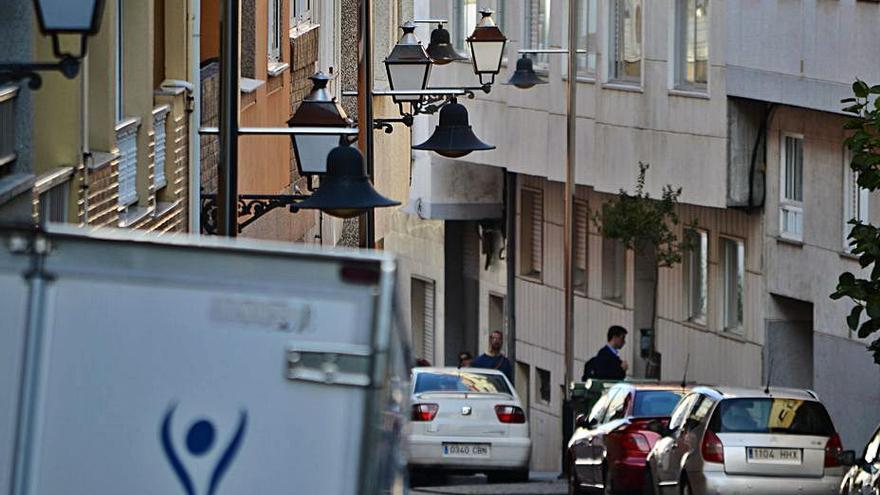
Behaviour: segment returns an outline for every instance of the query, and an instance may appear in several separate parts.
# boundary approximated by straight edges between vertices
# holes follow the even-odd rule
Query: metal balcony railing
[[[119,189],[118,202],[120,207],[126,207],[138,201],[137,191],[137,133],[140,126],[140,119],[130,118],[117,124],[116,131],[116,143],[119,155],[118,176]]]
[[[16,160],[15,143],[16,137],[15,128],[16,124],[15,113],[15,101],[18,95],[18,86],[4,87],[0,89],[0,171]]]
[[[153,117],[154,141],[154,164],[153,177],[154,189],[157,191],[167,185],[167,181],[165,172],[167,149],[166,123],[171,107],[166,104],[155,108],[152,113]]]

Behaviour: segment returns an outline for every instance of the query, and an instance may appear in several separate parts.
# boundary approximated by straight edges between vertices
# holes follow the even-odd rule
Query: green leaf
[[[853,83],[852,89],[854,94],[859,98],[865,98],[869,96],[870,90],[869,86],[863,81],[859,80]]]
[[[873,333],[878,329],[878,322],[875,320],[869,320],[864,322],[859,329],[858,334],[859,338],[866,338]]]
[[[845,272],[839,276],[839,285],[844,286],[850,286],[854,284],[856,279],[854,275],[849,272]]]
[[[852,310],[850,314],[847,318],[847,323],[850,329],[854,331],[858,328],[861,316],[864,307],[860,305],[856,305]]]
[[[871,94],[880,95],[880,85],[875,85],[871,87],[869,91]]]
[[[840,100],[840,103],[852,103],[857,101],[857,99],[856,98],[848,97],[850,98],[845,98]]]

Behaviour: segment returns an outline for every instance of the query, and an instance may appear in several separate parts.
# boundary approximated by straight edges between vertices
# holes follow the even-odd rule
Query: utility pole
[[[359,47],[358,70],[358,125],[359,131],[358,140],[361,151],[364,156],[366,172],[371,181],[375,180],[374,168],[373,97],[372,7],[372,0],[359,0]],[[359,247],[364,248],[375,248],[375,216],[374,209],[370,208],[359,219]]]
[[[217,198],[219,235],[236,238],[238,232],[237,206],[238,200],[238,145],[240,109],[240,0],[221,0],[221,11],[220,82],[219,86],[220,100],[218,193]]]

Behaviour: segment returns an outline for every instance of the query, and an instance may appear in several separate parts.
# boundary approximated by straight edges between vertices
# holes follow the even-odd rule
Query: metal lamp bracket
[[[42,85],[42,78],[38,72],[53,71],[59,71],[68,79],[73,79],[79,74],[80,62],[85,55],[87,48],[87,35],[81,35],[79,54],[66,53],[61,48],[58,34],[52,34],[53,53],[60,60],[56,62],[20,63],[0,63],[0,85],[24,80],[28,80],[28,87],[32,90],[38,90]]]

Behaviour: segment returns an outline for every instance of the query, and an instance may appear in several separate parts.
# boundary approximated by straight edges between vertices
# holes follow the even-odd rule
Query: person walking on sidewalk
[[[620,350],[624,347],[626,340],[627,330],[621,326],[615,325],[610,327],[607,333],[607,344],[598,351],[597,355],[592,358],[585,363],[582,379],[585,383],[588,379],[622,380],[625,378],[628,367],[628,363],[620,357]]]
[[[496,330],[489,333],[489,349],[487,353],[482,354],[473,360],[470,365],[471,367],[480,368],[496,369],[504,373],[511,382],[513,382],[513,370],[510,362],[507,357],[502,354],[501,350],[503,346],[503,335],[501,331]]]

